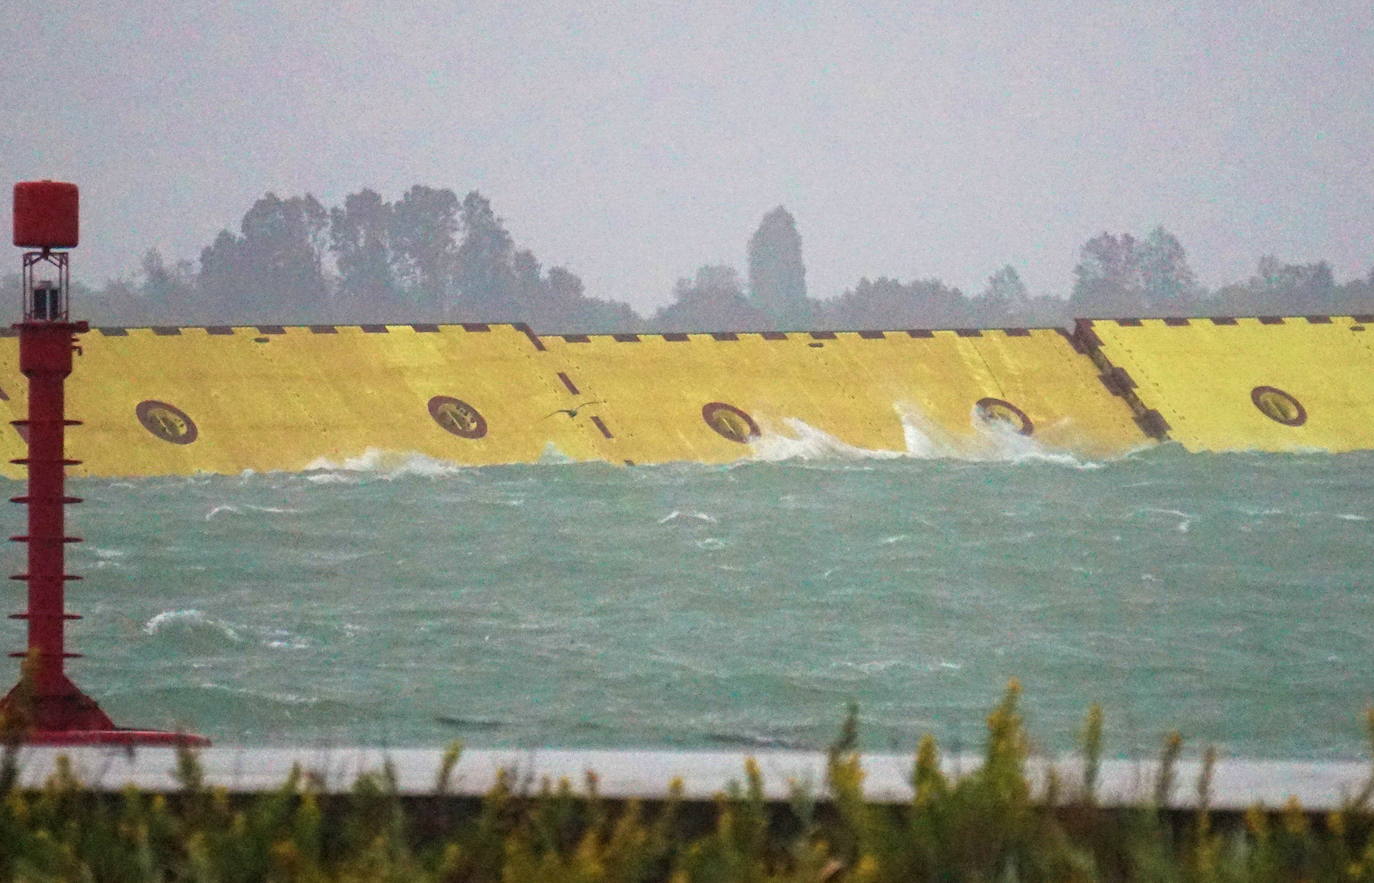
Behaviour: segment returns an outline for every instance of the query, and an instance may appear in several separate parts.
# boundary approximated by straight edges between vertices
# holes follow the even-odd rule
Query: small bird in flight
[[[592,405],[601,404],[605,403],[603,399],[582,403],[573,408],[560,409],[550,413],[543,419],[547,419],[558,414],[566,414],[571,418],[576,418],[581,410]]]

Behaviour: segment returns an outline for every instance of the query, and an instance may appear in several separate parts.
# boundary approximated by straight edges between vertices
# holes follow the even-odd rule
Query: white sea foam
[[[267,628],[234,624],[212,617],[199,608],[167,609],[150,618],[142,627],[143,634],[203,644],[208,641],[211,645],[238,644],[258,644],[275,649],[301,649],[311,646],[310,639],[279,627]]]
[[[274,649],[303,649],[311,646],[311,642],[304,637],[283,629],[270,629],[265,638],[265,645]]]
[[[976,462],[1045,463],[1079,469],[1099,469],[1103,463],[1081,459],[1067,452],[1049,449],[1032,436],[1025,436],[1003,422],[983,420],[974,409],[969,412],[970,432],[956,435],[929,419],[915,405],[900,402],[893,407],[902,427],[904,450],[873,449],[852,445],[797,418],[783,418],[780,427],[766,425],[760,437],[750,444],[753,459],[767,461],[810,460],[834,460],[949,459]]]
[[[1173,516],[1187,520],[1198,518],[1196,514],[1190,513],[1175,509],[1146,507],[1138,511],[1141,513]]]
[[[965,459],[1006,462],[1039,462],[1079,469],[1102,469],[1103,463],[1082,459],[1067,452],[1048,448],[1033,436],[1023,435],[1009,424],[998,420],[987,420],[980,417],[976,409],[971,409],[969,418],[975,432],[974,455]]]
[[[143,632],[150,636],[181,633],[202,634],[223,638],[236,643],[241,643],[244,639],[237,629],[221,621],[210,617],[200,609],[188,609],[164,610],[151,618],[143,625]]]
[[[358,482],[358,476],[349,474],[336,472],[318,472],[305,475],[305,480],[313,484],[327,485],[330,484],[353,484]]]
[[[226,504],[213,506],[205,516],[205,520],[209,521],[222,514],[237,515],[243,515],[247,513],[284,514],[298,513],[302,510],[289,508],[246,504],[239,506]]]
[[[370,447],[360,455],[337,461],[319,457],[305,466],[304,471],[315,474],[307,478],[318,483],[334,483],[350,481],[346,474],[366,474],[389,480],[405,477],[442,477],[461,473],[465,467],[449,462],[438,460],[417,452],[393,452]],[[337,476],[331,479],[324,476]]]
[[[785,418],[782,422],[787,432],[764,431],[761,436],[750,444],[753,459],[772,462],[795,460],[807,461],[824,460],[894,459],[904,456],[903,452],[869,449],[851,445],[797,418]]]
[[[842,660],[832,664],[832,668],[855,670],[864,674],[877,674],[896,667],[910,665],[905,659],[880,659],[857,662]]]
[[[574,459],[559,449],[556,444],[551,441],[545,444],[537,461],[540,465],[561,465],[573,463]]]
[[[656,522],[661,525],[680,520],[695,520],[710,523],[718,523],[718,519],[706,513],[689,511],[674,510]]]

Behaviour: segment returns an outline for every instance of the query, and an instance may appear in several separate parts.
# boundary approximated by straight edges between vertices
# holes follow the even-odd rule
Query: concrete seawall
[[[464,751],[445,793],[461,799],[488,794],[504,770],[517,790],[537,792],[542,782],[566,780],[582,791],[588,771],[597,774],[599,795],[613,799],[665,800],[671,781],[679,780],[685,801],[709,801],[745,776],[746,760],[756,759],[767,801],[789,802],[798,789],[823,796],[827,761],[823,752],[780,751],[734,752],[485,749]],[[232,793],[261,793],[279,789],[294,765],[313,775],[326,792],[347,793],[359,775],[392,766],[399,795],[423,798],[434,794],[445,751],[419,748],[271,748],[227,746],[198,752],[208,785],[225,787]],[[1371,780],[1369,763],[1232,759],[1219,761],[1213,772],[1209,806],[1219,811],[1240,812],[1254,806],[1281,808],[1292,797],[1308,812],[1339,810]],[[58,756],[67,756],[78,779],[102,791],[117,792],[130,785],[152,792],[177,790],[175,750],[143,748],[132,754],[119,749],[79,748],[24,748],[19,755],[21,785],[37,788],[56,772]],[[1157,761],[1107,760],[1101,762],[1097,791],[1102,807],[1148,806],[1154,796],[1159,772]],[[874,803],[899,804],[911,801],[912,754],[863,754],[864,794]],[[1037,793],[1044,789],[1053,770],[1065,795],[1072,795],[1083,779],[1081,758],[1030,758],[1026,777]],[[1168,791],[1168,807],[1187,810],[1198,806],[1197,782],[1202,768],[1199,760],[1183,760],[1172,769],[1176,786]],[[954,756],[941,761],[946,774],[955,778],[976,771],[982,762],[978,756]]]

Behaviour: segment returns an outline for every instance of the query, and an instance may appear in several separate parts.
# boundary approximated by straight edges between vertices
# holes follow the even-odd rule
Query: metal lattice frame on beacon
[[[65,380],[72,370],[77,335],[89,331],[87,322],[70,320],[68,250],[78,244],[78,189],[74,184],[44,180],[14,185],[14,245],[35,250],[23,254],[23,320],[14,326],[18,330],[21,372],[28,378],[28,417],[14,422],[27,441],[27,456],[12,462],[26,466],[28,491],[11,501],[28,506],[28,531],[10,539],[27,546],[27,571],[12,578],[27,581],[28,609],[11,617],[27,621],[27,651],[10,655],[27,659],[20,682],[0,702],[0,714],[9,730],[26,743],[56,745],[208,745],[203,737],[179,733],[117,727],[99,705],[76,686],[65,673],[65,660],[81,655],[66,651],[65,628],[67,620],[80,618],[65,611],[65,582],[81,578],[66,573],[65,548],[80,539],[65,534],[65,506],[81,500],[65,494],[65,467],[80,462],[65,458],[65,427],[81,424],[65,416]]]

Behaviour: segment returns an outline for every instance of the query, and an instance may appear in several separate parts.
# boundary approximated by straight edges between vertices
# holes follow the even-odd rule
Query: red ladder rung
[[[9,498],[10,502],[20,504],[26,504],[31,502],[36,499],[42,499],[26,495]],[[84,498],[64,496],[59,498],[61,503],[66,504],[75,504],[84,502]]]

